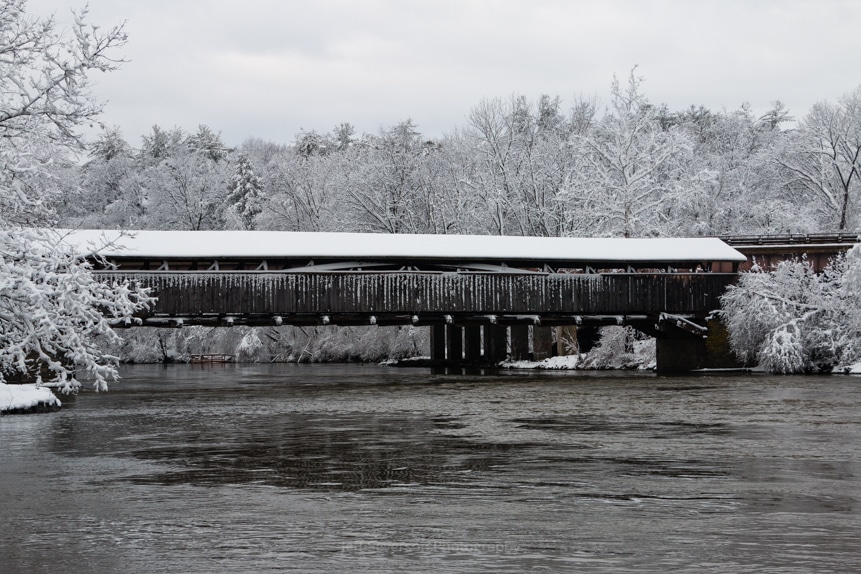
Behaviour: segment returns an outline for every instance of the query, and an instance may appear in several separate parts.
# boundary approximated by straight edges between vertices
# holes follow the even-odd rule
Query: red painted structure
[[[747,271],[755,264],[767,269],[784,260],[802,257],[806,257],[812,264],[815,271],[821,272],[837,254],[846,252],[861,241],[861,235],[846,233],[829,234],[752,235],[730,236],[721,236],[720,239],[749,258],[748,262],[738,265],[738,271]],[[730,272],[734,271],[732,263],[718,262],[712,264],[712,272]]]

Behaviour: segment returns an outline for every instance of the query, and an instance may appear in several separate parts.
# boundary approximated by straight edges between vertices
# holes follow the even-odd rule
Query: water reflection
[[[435,431],[464,427],[449,416],[425,419],[419,417],[373,416],[346,413],[338,416],[299,414],[264,416],[247,423],[234,436],[225,436],[218,427],[208,432],[178,432],[174,437],[175,444],[135,450],[131,454],[144,460],[171,463],[182,461],[182,469],[131,478],[135,483],[191,484],[201,486],[248,483],[289,488],[350,491],[412,485],[426,486],[456,483],[464,486],[468,472],[484,471],[507,462],[515,445],[492,443],[477,443],[457,437],[435,436]]]

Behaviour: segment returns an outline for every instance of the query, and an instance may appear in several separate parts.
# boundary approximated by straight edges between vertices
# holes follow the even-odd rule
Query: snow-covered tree
[[[774,109],[758,119],[746,104],[737,110],[713,113],[703,108],[693,108],[672,116],[672,122],[691,137],[694,143],[688,178],[689,185],[685,193],[677,195],[678,201],[673,217],[680,233],[686,235],[759,234],[796,232],[810,232],[815,224],[804,204],[795,203],[779,186],[778,166],[772,161],[773,150],[786,135],[779,129],[782,122],[791,120],[779,102],[775,102]]]
[[[64,151],[83,148],[75,130],[95,120],[102,108],[90,97],[88,76],[93,72],[113,70],[118,63],[108,56],[110,50],[124,43],[125,35],[121,26],[104,31],[86,24],[86,10],[76,14],[71,33],[62,33],[53,19],[33,20],[25,14],[25,0],[0,0],[0,164],[3,168],[0,172],[0,216],[5,224],[29,225],[43,223],[46,218],[45,206],[52,201],[51,194],[54,190],[47,178],[49,166],[61,159]]]
[[[508,101],[486,100],[473,109],[469,116],[470,130],[466,133],[473,143],[476,165],[474,187],[485,206],[492,226],[488,231],[495,234],[546,236],[565,235],[564,203],[559,201],[559,195],[564,190],[569,174],[577,169],[568,139],[576,124],[562,113],[560,99],[542,95],[534,106],[522,95]]]
[[[324,231],[349,230],[348,226],[342,225],[342,220],[349,219],[349,213],[345,208],[341,184],[346,178],[344,152],[304,155],[296,147],[275,152],[266,166],[264,181],[264,202],[262,211],[258,219],[261,227],[293,231]]]
[[[438,151],[435,143],[424,140],[410,119],[380,132],[378,136],[370,138],[359,147],[352,156],[356,161],[350,164],[353,169],[347,175],[349,179],[343,189],[347,200],[355,212],[357,226],[363,231],[389,233],[414,233],[426,231],[425,222],[416,205],[423,193],[423,188],[430,183],[424,169],[426,157]]]
[[[731,346],[739,358],[749,363],[758,364],[772,372],[789,373],[827,370],[839,364],[851,364],[861,359],[861,248],[855,247],[844,256],[839,257],[821,274],[815,273],[811,265],[803,259],[783,261],[771,270],[755,268],[749,273],[740,274],[739,284],[730,287],[722,299],[723,312],[729,329]]]
[[[90,147],[90,159],[81,168],[81,189],[74,196],[75,203],[63,211],[64,218],[60,221],[64,226],[73,227],[77,226],[98,228],[102,227],[122,229],[133,228],[144,214],[136,178],[136,164],[134,151],[122,136],[118,128],[112,128],[104,131],[101,135]]]
[[[193,150],[205,156],[214,162],[218,162],[229,158],[230,150],[222,143],[220,133],[213,132],[212,129],[205,125],[200,125],[197,132],[189,136],[186,140],[186,145]]]
[[[142,165],[147,166],[156,165],[161,161],[176,153],[180,148],[185,146],[186,136],[181,129],[177,128],[169,131],[166,131],[156,124],[152,128],[152,134],[142,136],[142,145],[140,151],[140,158]]]
[[[490,213],[483,197],[478,191],[480,187],[480,161],[476,156],[470,140],[460,132],[456,132],[443,139],[440,150],[430,158],[430,169],[438,180],[437,184],[429,188],[429,192],[426,196],[428,232],[440,234],[478,234],[489,233],[494,227],[490,222]]]
[[[86,23],[86,11],[78,12],[69,32],[59,31],[55,21],[27,18],[24,0],[0,0],[0,201],[0,381],[11,375],[33,374],[40,379],[48,377],[68,387],[76,368],[92,374],[97,388],[105,388],[107,381],[116,376],[113,358],[99,352],[98,340],[113,337],[109,322],[125,320],[148,302],[145,294],[131,289],[128,284],[108,285],[94,281],[87,264],[62,243],[56,232],[35,227],[51,224],[56,217],[49,207],[55,203],[58,186],[52,179],[50,165],[64,162],[70,152],[83,148],[77,128],[96,121],[101,107],[89,94],[89,74],[114,69],[118,63],[108,54],[126,40],[121,26],[104,30]]]
[[[254,167],[247,155],[240,153],[237,162],[231,183],[231,190],[226,200],[228,212],[234,214],[244,229],[254,229],[254,219],[262,211],[262,185],[260,177],[256,175]]]
[[[579,207],[579,211],[571,207],[568,212],[585,218],[582,225],[592,235],[604,236],[619,235],[627,237],[636,236],[665,235],[674,228],[671,213],[674,205],[689,189],[687,164],[692,154],[692,142],[682,131],[675,128],[663,129],[656,110],[640,91],[641,79],[632,71],[624,89],[615,77],[612,86],[612,103],[610,111],[591,131],[574,139],[584,160],[583,167],[570,174],[566,195],[570,205]]]
[[[822,211],[822,225],[832,229],[849,230],[858,228],[860,224],[858,213],[861,201],[861,86],[844,95],[836,103],[822,102],[816,104],[800,124],[799,129],[775,155],[775,161],[785,169],[787,191],[801,193],[804,201],[815,202]]]
[[[82,371],[92,378],[97,389],[106,390],[108,381],[116,378],[116,357],[104,354],[105,345],[115,343],[120,339],[110,326],[115,323],[131,320],[132,315],[150,301],[145,293],[130,286],[127,282],[112,284],[96,281],[90,271],[91,267],[71,248],[63,243],[59,232],[47,229],[18,228],[12,232],[0,231],[0,368],[0,383],[9,375],[34,376],[38,383],[47,378],[67,389],[71,387],[75,371]]]
[[[228,194],[231,168],[228,162],[223,160],[214,160],[211,151],[207,148],[199,150],[189,146],[178,146],[158,163],[142,172],[140,182],[145,191],[148,216],[148,227],[166,229],[206,230],[222,228],[222,207]]]

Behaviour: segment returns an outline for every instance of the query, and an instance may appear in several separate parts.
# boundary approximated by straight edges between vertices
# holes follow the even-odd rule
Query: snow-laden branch
[[[11,374],[32,375],[39,382],[47,378],[67,388],[72,384],[75,371],[82,371],[93,378],[96,389],[106,389],[108,381],[116,378],[116,358],[106,354],[101,350],[106,343],[116,342],[119,338],[110,327],[111,323],[124,321],[148,306],[152,301],[147,291],[127,282],[109,284],[96,281],[90,272],[90,266],[64,245],[57,234],[49,231],[20,228],[0,231],[0,362],[0,380]]]

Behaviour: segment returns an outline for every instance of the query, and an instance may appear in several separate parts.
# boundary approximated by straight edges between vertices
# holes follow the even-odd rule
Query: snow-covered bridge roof
[[[78,230],[65,232],[65,240],[85,256],[96,251],[107,258],[150,259],[280,259],[326,261],[360,260],[371,261],[459,261],[501,263],[526,266],[540,262],[560,266],[575,263],[593,265],[607,264],[640,266],[711,262],[743,262],[747,257],[717,238],[550,238],[546,237],[382,234],[289,232],[275,231],[155,231]]]

